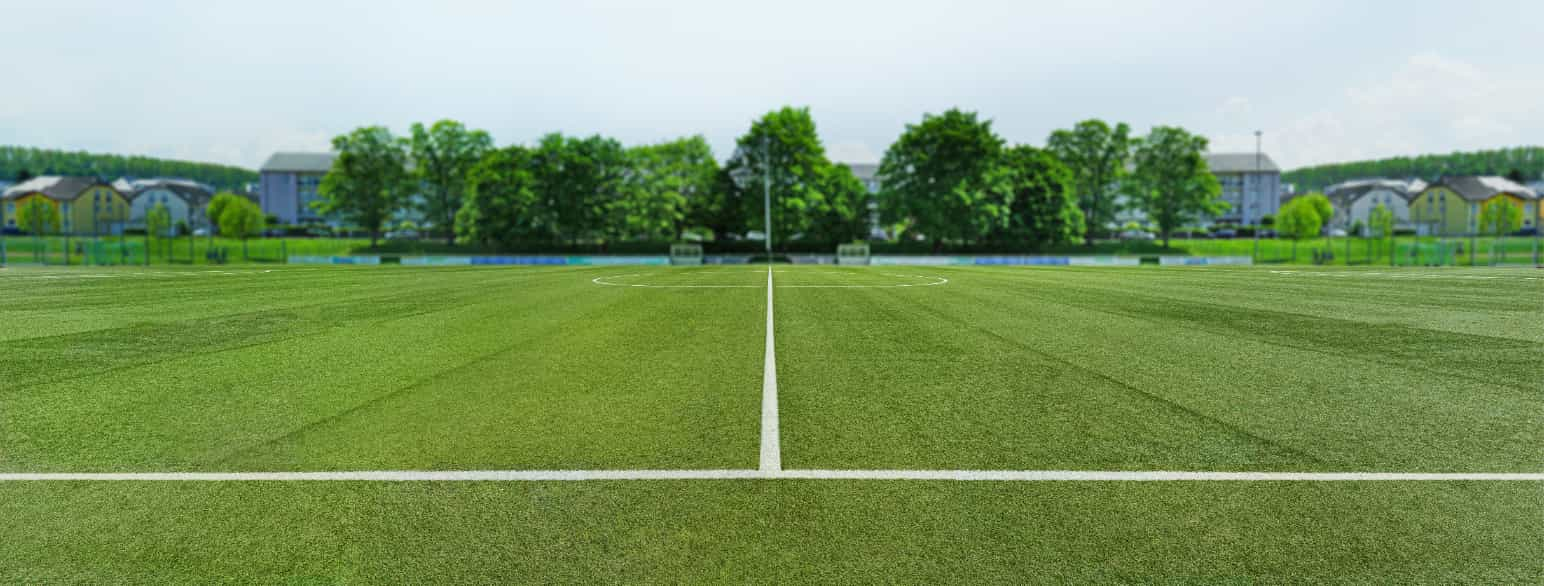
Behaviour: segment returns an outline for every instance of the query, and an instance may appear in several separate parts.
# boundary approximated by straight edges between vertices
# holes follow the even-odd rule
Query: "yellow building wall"
[[[130,203],[116,190],[107,186],[95,186],[87,189],[72,201],[66,202],[71,225],[65,229],[76,234],[111,234],[115,226],[120,227],[128,222],[130,215]]]
[[[21,209],[30,204],[31,200],[40,200],[53,207],[58,211],[60,203],[39,193],[29,193],[13,199],[6,200],[0,210],[5,216],[5,226],[20,229],[18,217]]]
[[[1482,202],[1480,209],[1482,215],[1486,209],[1496,205],[1509,205],[1518,209],[1519,215],[1523,220],[1524,224],[1522,228],[1534,227],[1537,216],[1537,207],[1534,201],[1506,193],[1502,193]]]
[[[1410,202],[1410,223],[1426,230],[1428,234],[1449,235],[1459,235],[1468,234],[1471,230],[1471,220],[1477,220],[1477,215],[1471,216],[1471,203],[1446,187],[1439,186],[1426,189]]]

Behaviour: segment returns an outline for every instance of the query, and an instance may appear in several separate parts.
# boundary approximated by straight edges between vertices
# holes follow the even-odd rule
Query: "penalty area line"
[[[1515,481],[1544,482],[1544,473],[1306,472],[1116,471],[1034,470],[752,470],[745,469],[662,470],[580,470],[382,471],[282,472],[46,473],[0,473],[0,482],[39,481],[145,481],[240,482],[263,481],[385,481],[389,482],[528,481],[706,480],[876,480],[1048,482],[1062,481],[1127,482],[1264,482]]]

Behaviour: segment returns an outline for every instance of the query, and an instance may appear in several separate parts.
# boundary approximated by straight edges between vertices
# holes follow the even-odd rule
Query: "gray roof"
[[[1457,177],[1445,177],[1431,187],[1447,187],[1464,199],[1470,201],[1483,201],[1502,193],[1508,193],[1526,199],[1536,199],[1540,196],[1532,190],[1500,176],[1461,176]]]
[[[1207,153],[1205,157],[1210,171],[1214,173],[1252,173],[1257,172],[1280,173],[1280,169],[1268,155],[1250,153]]]
[[[49,176],[39,176],[7,188],[0,197],[7,199],[18,197],[31,193],[41,193],[46,196],[57,201],[75,200],[87,189],[94,186],[112,186],[93,177]]]
[[[1325,189],[1324,194],[1333,201],[1349,204],[1369,193],[1380,190],[1386,190],[1391,191],[1405,199],[1409,199],[1426,187],[1425,183],[1417,179],[1409,182],[1395,179],[1358,179],[1335,184]]]
[[[303,172],[324,173],[330,170],[333,162],[338,154],[329,152],[276,152],[260,167],[260,172]]]

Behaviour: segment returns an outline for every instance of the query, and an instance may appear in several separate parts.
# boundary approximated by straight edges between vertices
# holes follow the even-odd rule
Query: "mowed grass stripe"
[[[30,281],[9,275],[0,276],[0,316],[13,326],[0,333],[0,341],[67,335],[154,323],[216,318],[264,310],[298,309],[331,303],[341,303],[378,296],[422,291],[425,297],[437,291],[452,291],[467,284],[465,278],[445,282],[444,275],[480,275],[487,279],[501,280],[517,274],[527,277],[551,272],[555,269],[405,269],[340,267],[324,269],[275,269],[272,273],[246,272],[231,276],[187,269],[185,278],[147,279],[133,277],[130,271],[117,269],[118,278],[51,281]]]
[[[593,463],[610,467],[733,466],[753,461],[760,340],[743,332],[759,328],[760,303],[723,301],[716,304],[633,295],[593,286],[582,270],[531,281],[490,282],[483,275],[519,275],[519,269],[500,272],[439,273],[477,295],[424,314],[397,318],[398,306],[361,303],[362,319],[373,307],[383,315],[297,338],[210,354],[193,354],[61,383],[39,385],[0,395],[0,418],[7,420],[0,465],[9,470],[193,470],[232,463],[231,456],[253,446],[270,446],[236,460],[273,469],[387,467],[521,466],[568,467]],[[399,403],[380,399],[413,381],[432,381],[406,395],[427,395],[439,403],[426,410],[391,410],[357,429],[350,423]],[[531,349],[458,374],[453,367],[516,339]],[[313,442],[319,430],[290,435],[320,421],[359,432],[341,443]],[[504,427],[494,417],[517,407],[542,424]],[[373,273],[379,287],[389,290],[397,277],[433,274],[389,269]],[[586,398],[565,409],[542,410],[541,396]],[[693,335],[711,345],[690,345]]]
[[[1536,583],[1544,578],[1544,483],[1493,483],[935,483],[842,481],[662,481],[570,483],[264,483],[0,483],[0,581],[24,583],[395,582],[590,582],[610,576],[671,583],[736,581],[747,576],[773,583],[846,582],[955,583],[1229,581]]]
[[[243,311],[196,319],[177,318],[180,302],[163,303],[160,313],[168,319],[0,342],[0,351],[15,359],[0,365],[0,395],[36,384],[87,378],[120,369],[144,367],[197,354],[210,354],[290,341],[340,328],[370,329],[382,323],[480,303],[500,302],[483,294],[483,286],[540,277],[540,273],[516,272],[470,282],[421,281],[369,290],[367,295],[341,296],[335,299],[319,295],[307,297],[314,302],[259,305],[276,300],[274,296],[249,300]]]
[[[1018,469],[1365,470],[1535,472],[1543,406],[1537,393],[1511,386],[1438,378],[1397,365],[1372,364],[1195,328],[1164,315],[1164,302],[1141,296],[1144,274],[1133,275],[1131,293],[1103,292],[1103,303],[1127,305],[1136,317],[1085,307],[1091,294],[1078,286],[1090,272],[1023,269],[970,269],[950,272],[951,286],[934,291],[784,294],[783,316],[809,315],[786,329],[811,346],[787,348],[784,373],[785,446],[789,467],[860,468],[923,467]],[[1167,420],[1163,409],[1145,408],[1121,386],[1137,389],[1184,409]],[[1284,450],[1262,452],[1238,443],[1236,429]],[[1122,383],[1112,386],[1090,381],[1100,376]],[[915,306],[903,311],[896,300],[909,300]],[[1221,422],[1227,430],[1206,427],[1206,421]],[[1225,321],[1229,306],[1214,308]]]
[[[997,279],[1012,283],[1016,290],[1047,303],[1105,313],[1231,337],[1239,337],[1293,349],[1320,352],[1331,357],[1366,361],[1383,365],[1394,365],[1432,375],[1509,386],[1525,392],[1544,392],[1544,383],[1533,371],[1533,366],[1544,362],[1544,345],[1515,338],[1460,333],[1440,328],[1414,327],[1399,323],[1354,320],[1340,316],[1308,315],[1295,310],[1332,295],[1278,291],[1251,286],[1255,298],[1273,301],[1271,310],[1219,301],[1198,301],[1192,288],[1190,299],[1148,293],[1153,289],[1128,283],[1123,287],[1089,287],[1081,283],[1057,282],[1054,295],[1044,295],[1036,286],[1045,275],[1031,279],[1023,274],[1010,276],[998,274]],[[1502,327],[1509,331],[1527,329],[1529,323],[1544,320],[1544,313],[1511,311]],[[1528,306],[1527,296],[1507,297],[1522,300],[1515,305]],[[1443,310],[1467,316],[1454,310],[1450,305]]]

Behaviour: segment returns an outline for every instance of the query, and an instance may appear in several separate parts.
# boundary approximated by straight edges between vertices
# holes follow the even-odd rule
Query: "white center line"
[[[767,272],[766,329],[762,399],[759,471],[771,472],[781,470],[780,442],[774,336],[773,303],[773,272],[770,263]]]

